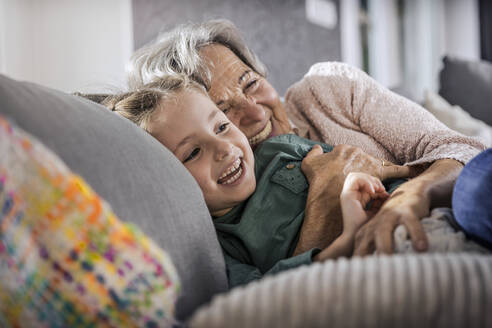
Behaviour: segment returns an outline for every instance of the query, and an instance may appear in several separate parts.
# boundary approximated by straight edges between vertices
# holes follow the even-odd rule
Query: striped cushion
[[[380,256],[361,258],[343,259],[307,266],[256,282],[245,287],[234,289],[230,293],[216,297],[209,306],[203,307],[195,313],[190,323],[191,327],[385,327],[492,327],[492,256],[462,254],[440,254]]]

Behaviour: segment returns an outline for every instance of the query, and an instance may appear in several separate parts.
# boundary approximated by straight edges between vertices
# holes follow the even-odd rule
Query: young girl
[[[293,256],[303,221],[308,189],[307,181],[300,168],[301,161],[317,143],[326,151],[331,151],[332,147],[292,135],[277,136],[266,141],[253,153],[245,136],[227,118],[208,97],[204,89],[199,85],[178,76],[143,90],[137,91],[107,100],[105,104],[117,113],[131,120],[146,130],[171,151],[182,162],[199,184],[210,212],[224,253],[230,286],[240,285],[269,274],[317,261],[351,255],[356,232],[371,216],[388,195],[381,181],[369,175],[358,173],[348,175],[341,194],[341,203],[343,218],[343,232],[328,246],[324,245]],[[371,200],[370,210],[365,209]]]

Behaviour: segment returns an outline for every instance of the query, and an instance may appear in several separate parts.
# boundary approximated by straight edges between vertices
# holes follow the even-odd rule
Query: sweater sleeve
[[[364,149],[365,141],[369,145],[373,143],[390,154],[398,163],[411,165],[429,163],[439,159],[451,158],[465,163],[486,147],[477,140],[463,135],[448,128],[431,114],[419,105],[385,88],[361,70],[346,64],[332,62],[315,64],[302,80],[290,88],[286,96],[287,108],[295,123],[304,123],[315,138],[327,142],[337,138],[330,135],[330,139],[325,138],[330,134],[347,134],[349,130],[362,133],[367,138],[360,138],[355,145]],[[328,128],[327,119],[335,128]]]
[[[229,285],[229,288],[231,288],[246,284],[252,281],[260,279],[265,275],[275,274],[279,272],[298,267],[302,265],[308,265],[312,263],[312,258],[321,251],[315,248],[293,257],[287,258],[279,261],[270,269],[267,272],[263,273],[256,267],[251,265],[245,264],[239,261],[225,253],[224,254]]]

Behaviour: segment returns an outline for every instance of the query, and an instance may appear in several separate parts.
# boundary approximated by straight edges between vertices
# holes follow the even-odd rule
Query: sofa
[[[169,151],[149,135],[128,121],[115,115],[100,105],[82,97],[72,95],[31,83],[18,81],[0,75],[0,114],[50,149],[75,173],[80,176],[107,202],[122,221],[135,224],[162,249],[168,253],[176,268],[181,284],[175,307],[173,326],[208,327],[475,327],[492,327],[492,256],[476,254],[427,254],[384,256],[344,259],[306,266],[262,279],[243,287],[228,290],[224,261],[211,220],[199,188],[191,176]],[[37,326],[37,322],[24,322],[22,326]]]

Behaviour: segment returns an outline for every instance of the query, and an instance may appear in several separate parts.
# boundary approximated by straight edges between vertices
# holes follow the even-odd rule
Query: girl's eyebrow
[[[193,134],[187,136],[178,143],[178,144],[173,151],[173,153],[177,153],[176,152],[179,148],[185,144],[191,139],[195,136],[194,132]]]
[[[196,136],[196,133],[192,133],[181,140],[178,144],[173,151],[174,154],[178,149],[180,147],[188,142],[188,141]],[[212,111],[208,117],[208,122],[212,121],[221,111],[219,109],[215,109],[217,110]]]
[[[218,109],[215,110],[211,113],[210,114],[208,118],[208,120],[209,122],[213,120],[215,117],[216,116],[220,113],[222,112]]]

